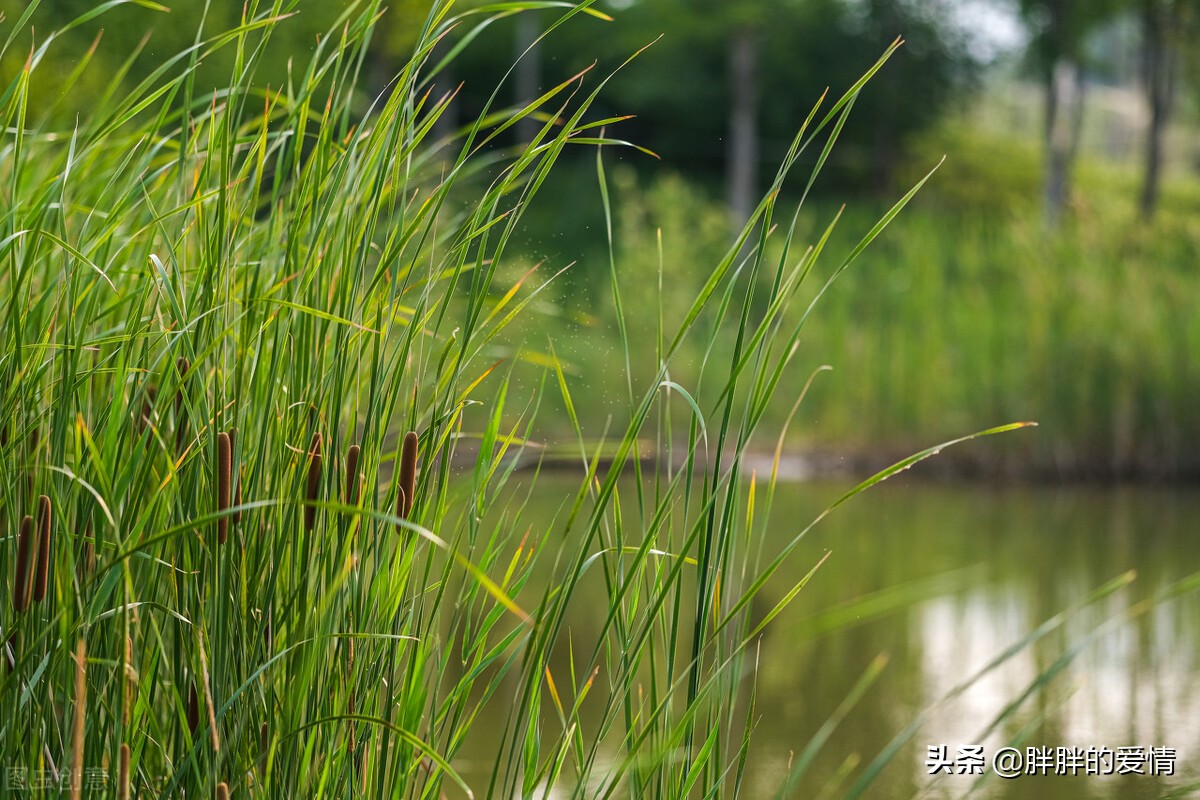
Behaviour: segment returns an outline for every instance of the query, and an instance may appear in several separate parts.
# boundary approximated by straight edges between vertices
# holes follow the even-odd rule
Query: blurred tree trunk
[[[1056,227],[1063,216],[1070,194],[1073,167],[1078,148],[1082,126],[1086,85],[1083,66],[1076,60],[1059,59],[1050,70],[1046,87],[1046,120],[1045,129],[1047,160],[1044,191],[1046,221],[1049,226]]]
[[[749,219],[756,204],[756,185],[759,144],[758,139],[758,78],[757,73],[758,49],[756,32],[751,26],[742,26],[733,32],[729,42],[730,112],[726,153],[727,173],[727,200],[735,229],[740,230]]]
[[[1073,166],[1078,148],[1085,104],[1085,55],[1088,36],[1114,17],[1131,0],[1019,0],[1019,7],[1034,34],[1031,46],[1039,64],[1045,91],[1045,136],[1046,159],[1044,191],[1044,214],[1048,226],[1055,227],[1060,222],[1070,198]]]
[[[1142,0],[1143,43],[1142,47],[1144,85],[1150,114],[1146,138],[1143,185],[1140,201],[1140,209],[1143,219],[1149,221],[1154,215],[1158,205],[1165,130],[1172,110],[1176,84],[1177,62],[1173,39],[1174,33],[1181,22],[1182,3],[1177,0]]]
[[[515,57],[519,59],[515,71],[515,99],[518,106],[523,107],[536,100],[540,93],[541,75],[541,63],[539,49],[535,44],[542,31],[539,19],[534,13],[526,11],[517,15],[514,42]],[[535,118],[528,116],[517,122],[516,133],[519,143],[523,145],[532,141],[541,127]]]

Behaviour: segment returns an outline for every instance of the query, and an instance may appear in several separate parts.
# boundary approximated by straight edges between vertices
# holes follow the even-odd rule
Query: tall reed
[[[94,573],[96,564],[94,530],[93,522],[90,515],[85,524],[79,550],[77,570],[77,577],[81,586],[87,577]]]
[[[177,453],[181,452],[186,441],[188,433],[187,409],[185,403],[185,382],[191,365],[187,358],[182,356],[176,359],[176,375],[178,386],[174,400],[174,409],[176,432],[175,444]]]
[[[80,800],[82,793],[85,758],[85,724],[87,713],[87,682],[86,660],[87,650],[86,639],[80,638],[77,642],[74,656],[75,666],[74,697],[74,720],[72,742],[71,800]]]
[[[360,445],[354,444],[348,448],[346,459],[346,469],[344,498],[347,505],[357,505],[359,497],[359,490],[360,480],[359,469]]]
[[[307,469],[304,517],[304,524],[305,530],[311,532],[315,526],[317,510],[315,504],[319,499],[322,468],[322,435],[318,432],[313,435],[308,454],[308,465]]]
[[[13,600],[13,605],[16,612],[24,612],[30,605],[34,580],[32,550],[34,545],[31,540],[33,536],[33,519],[27,515],[21,519],[17,542],[16,564]]]
[[[40,603],[45,597],[47,593],[52,551],[52,506],[49,496],[41,495],[38,499],[38,509],[39,547],[36,573],[33,590],[33,600]]]
[[[408,518],[414,506],[419,437],[416,432],[410,431],[403,437],[399,475],[399,488],[396,515],[401,518]]]
[[[228,431],[230,446],[231,468],[233,487],[232,503],[235,509],[230,518],[234,524],[240,524],[242,517],[242,476],[241,455],[238,449],[238,429],[234,427]]]
[[[232,464],[231,445],[229,434],[221,431],[217,436],[217,511],[220,515],[217,520],[218,534],[218,542],[223,545],[227,539],[229,518],[226,513],[229,507],[230,499],[230,490]]]

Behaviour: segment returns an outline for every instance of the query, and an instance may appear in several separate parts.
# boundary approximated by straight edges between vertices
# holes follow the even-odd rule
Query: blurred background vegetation
[[[817,365],[836,368],[818,380],[788,433],[791,447],[879,457],[987,425],[1017,419],[1039,420],[1040,433],[977,448],[951,469],[1058,477],[1197,477],[1200,455],[1186,443],[1200,440],[1200,268],[1199,7],[1186,0],[606,0],[596,6],[612,19],[582,18],[555,30],[559,10],[517,14],[446,38],[435,58],[466,47],[428,86],[433,97],[456,93],[437,136],[453,149],[455,127],[475,118],[500,83],[499,100],[517,107],[584,70],[612,78],[598,106],[602,116],[632,115],[607,132],[653,152],[610,148],[602,153],[614,212],[612,249],[633,327],[631,341],[652,356],[657,318],[681,313],[671,298],[692,297],[760,196],[794,135],[826,88],[843,92],[898,35],[906,43],[859,97],[826,170],[799,212],[797,234],[812,243],[847,203],[830,247],[845,252],[889,205],[946,155],[945,163],[897,223],[827,294],[809,323],[789,386],[793,399]],[[624,364],[612,304],[610,254],[593,150],[581,147],[527,214],[518,257],[501,268],[511,284],[536,264],[547,275],[571,266],[542,298],[539,321],[508,342],[506,352],[533,360],[553,342],[584,390],[576,398],[587,427],[599,435],[624,392]],[[29,115],[69,132],[76,113],[121,74],[126,87],[157,79],[154,71],[195,41],[202,23],[209,32],[236,25],[242,6],[233,0],[108,3],[0,0],[0,35],[8,37],[28,13],[34,33],[27,46],[12,47],[0,70],[11,76],[25,57],[41,59]],[[280,4],[293,17],[274,31],[256,80],[265,92],[288,90],[295,54],[309,51],[343,9],[340,2],[303,0]],[[408,54],[428,8],[419,0],[396,0],[383,16],[358,77],[364,109],[377,98]],[[194,94],[228,83],[237,53],[226,47],[203,65]],[[517,126],[499,146],[519,146],[536,128]],[[551,410],[542,423],[547,439],[566,432]],[[51,36],[89,9],[106,12]],[[798,181],[786,189],[798,203],[807,188]],[[782,424],[791,401],[773,415]]]

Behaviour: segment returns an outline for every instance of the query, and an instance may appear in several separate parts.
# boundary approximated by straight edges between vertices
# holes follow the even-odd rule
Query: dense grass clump
[[[0,420],[4,423],[1,575],[13,598],[1,619],[11,667],[0,680],[0,739],[6,768],[115,772],[120,793],[135,796],[545,796],[555,787],[602,796],[738,796],[754,735],[753,641],[816,571],[814,556],[793,576],[782,569],[818,516],[777,549],[763,549],[776,475],[741,481],[741,464],[794,361],[810,306],[794,311],[809,272],[824,257],[837,217],[812,238],[779,205],[783,184],[803,154],[820,172],[855,96],[890,53],[836,100],[819,100],[747,227],[705,268],[703,285],[667,314],[657,306],[648,379],[636,369],[615,257],[611,291],[625,364],[618,379],[627,424],[596,443],[586,435],[555,345],[503,350],[548,279],[498,282],[523,214],[568,145],[595,148],[599,189],[611,218],[601,147],[619,146],[590,108],[605,79],[575,75],[524,108],[499,108],[434,140],[450,96],[430,93],[430,78],[495,17],[534,7],[556,8],[564,25],[590,4],[502,3],[455,13],[435,3],[412,54],[381,97],[365,99],[357,88],[379,3],[354,2],[280,87],[259,86],[255,71],[294,2],[250,2],[236,29],[206,32],[132,90],[108,92],[73,126],[27,115],[31,81],[49,39],[4,83],[0,231]],[[516,472],[542,453],[527,434],[544,396],[565,408],[583,477],[550,529],[525,526],[523,505],[538,486],[536,471]],[[567,621],[581,583],[596,580],[607,587],[596,638],[574,639]],[[221,92],[197,92],[196,66],[215,50],[232,50],[235,67]],[[913,196],[910,191],[832,261],[831,276],[843,272]],[[457,758],[468,736],[484,737],[491,760],[468,781]],[[534,139],[516,150],[499,144],[519,119],[538,122]],[[872,477],[833,505],[938,451],[932,447]],[[474,725],[485,705],[504,709],[503,727],[481,731]],[[772,609],[752,606],[768,581],[787,586]],[[817,738],[787,776],[787,789],[802,780]],[[889,759],[886,752],[858,775],[859,794]],[[694,380],[676,377],[697,348],[705,354]],[[879,674],[869,665],[855,697]],[[679,469],[647,457],[665,451]],[[535,366],[533,385],[514,379]]]

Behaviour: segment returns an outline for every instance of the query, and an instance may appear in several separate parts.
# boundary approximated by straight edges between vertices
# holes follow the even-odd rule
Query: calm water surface
[[[1200,491],[1133,488],[1004,488],[907,482],[882,485],[845,505],[812,531],[755,608],[764,613],[829,549],[831,557],[762,638],[757,681],[759,718],[751,762],[752,796],[774,797],[787,777],[789,759],[804,748],[877,654],[888,654],[888,668],[829,741],[817,762],[790,797],[839,797],[890,741],[924,711],[924,724],[865,794],[871,798],[951,797],[1014,798],[1158,798],[1200,780],[1200,598],[1195,591],[1131,616],[1138,604],[1200,569]],[[952,760],[963,746],[980,745],[987,763],[1002,746],[1062,748],[1171,748],[1159,755],[1159,772],[1173,764],[1175,775],[1095,775],[1055,776],[1058,764],[1042,768],[1050,775],[1013,777],[929,774],[929,748],[943,745]],[[1066,625],[1022,651],[957,698],[942,700],[951,690],[1042,623],[1128,570],[1137,570],[1134,583],[1074,615]],[[779,487],[765,553],[775,552],[845,487],[803,483]],[[603,582],[594,581],[574,604],[572,630],[592,642],[607,603]],[[462,753],[461,766],[473,783],[486,785],[486,742],[478,742]],[[542,476],[546,509],[533,511],[548,520],[575,484]],[[1037,677],[1077,650],[1050,682],[1038,686]],[[1015,701],[1017,709],[989,733],[989,723]]]

